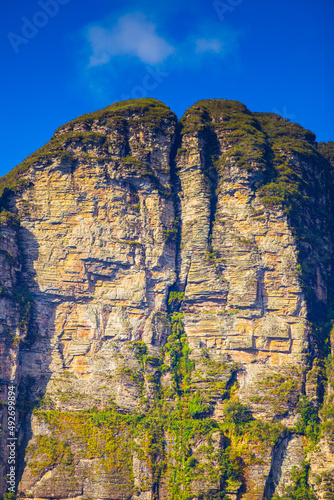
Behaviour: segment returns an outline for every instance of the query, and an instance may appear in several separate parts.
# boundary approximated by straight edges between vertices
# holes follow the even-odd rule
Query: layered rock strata
[[[50,142],[2,179],[0,260],[1,398],[6,404],[6,387],[14,383],[18,389],[18,466],[17,491],[21,498],[169,499],[268,499],[284,494],[286,486],[298,489],[293,467],[307,471],[309,493],[328,499],[333,472],[331,412],[332,391],[324,385],[325,358],[328,353],[332,297],[332,177],[330,145],[316,145],[314,134],[273,114],[251,113],[243,104],[224,100],[200,101],[187,110],[180,123],[166,105],[152,99],[119,102],[101,111],[80,117],[57,130]],[[2,446],[6,450],[6,405],[2,404]],[[7,471],[6,453],[0,465],[4,477]],[[326,373],[332,373],[329,359]]]

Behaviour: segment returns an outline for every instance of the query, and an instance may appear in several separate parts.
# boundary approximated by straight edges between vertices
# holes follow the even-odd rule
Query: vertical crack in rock
[[[182,301],[176,301],[172,302],[170,298],[170,293],[183,294],[186,284],[180,284],[181,253],[180,250],[182,230],[182,218],[180,196],[181,187],[179,178],[176,171],[176,160],[178,152],[182,142],[181,127],[179,123],[178,123],[175,130],[174,138],[170,153],[170,169],[171,185],[175,218],[174,223],[175,259],[175,274],[176,272],[175,282],[168,287],[168,291],[166,299],[166,307],[169,314],[174,310],[179,310]]]
[[[201,159],[202,167],[207,179],[208,189],[210,200],[210,214],[208,240],[208,246],[207,251],[211,253],[213,252],[212,243],[213,229],[215,221],[217,206],[217,202],[218,198],[217,194],[218,188],[218,174],[216,166],[220,153],[220,146],[217,135],[209,123],[201,130],[200,134],[203,144],[201,152]],[[209,115],[205,117],[209,122]]]
[[[273,448],[271,460],[271,469],[266,481],[264,496],[265,500],[271,500],[274,495],[280,496],[284,494],[284,489],[288,486],[292,484],[291,477],[291,473],[294,467],[300,467],[304,457],[303,454],[303,446],[302,437],[294,434],[285,434]]]

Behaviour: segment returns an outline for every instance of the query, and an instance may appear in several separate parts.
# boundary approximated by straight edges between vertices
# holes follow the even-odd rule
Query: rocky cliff
[[[79,117],[56,131],[52,140],[0,180],[0,347],[1,489],[10,498],[10,480],[15,471],[15,493],[21,498],[56,499],[171,500],[304,498],[334,499],[334,441],[333,382],[334,364],[330,355],[333,309],[333,143],[316,143],[314,133],[271,113],[252,113],[238,101],[203,100],[190,107],[180,121],[163,103],[148,98],[117,103],[97,112]],[[8,393],[13,385],[16,389],[16,443],[15,470],[10,470],[10,417]]]

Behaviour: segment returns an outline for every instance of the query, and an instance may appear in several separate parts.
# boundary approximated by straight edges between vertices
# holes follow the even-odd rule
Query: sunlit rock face
[[[7,386],[17,386],[17,427],[16,490],[21,498],[166,500],[241,499],[269,499],[297,489],[294,466],[305,473],[307,489],[321,499],[329,498],[333,472],[332,389],[324,383],[332,309],[332,143],[316,145],[314,134],[274,114],[252,113],[241,103],[224,100],[201,100],[186,111],[180,122],[165,104],[149,98],[116,103],[103,110],[73,120],[56,131],[51,141],[0,180],[0,344],[2,444],[4,452],[0,462],[3,492],[8,472],[8,441]],[[331,364],[327,361],[327,379],[331,377]]]

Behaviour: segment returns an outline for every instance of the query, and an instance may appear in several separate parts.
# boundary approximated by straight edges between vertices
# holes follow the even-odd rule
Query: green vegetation
[[[215,133],[222,130],[226,133],[230,148],[219,157],[217,147],[212,147],[212,168],[218,172],[223,173],[225,167],[229,165],[235,165],[246,170],[265,169],[265,161],[263,152],[265,147],[265,135],[261,130],[256,120],[245,106],[239,102],[235,101],[220,99],[207,100],[199,101],[188,109],[180,121],[183,134],[194,133],[198,133],[208,138],[213,134],[208,133],[209,129]]]
[[[169,293],[168,300],[168,305],[170,309],[174,311],[179,309],[180,306],[183,300],[184,300],[185,292],[179,292],[173,291]]]
[[[16,500],[16,494],[11,492],[5,492],[0,498],[3,500]]]
[[[3,208],[1,212],[0,210],[0,227],[3,225],[15,228],[19,226],[19,217],[15,214],[11,212],[4,209]],[[1,198],[0,200],[0,208],[1,210]]]
[[[72,146],[79,142],[83,144],[97,143],[103,146],[106,140],[106,136],[95,132],[75,132],[71,131],[51,138],[51,140],[38,150],[29,156],[20,164],[7,174],[0,178],[0,196],[4,194],[5,188],[13,192],[18,192],[29,185],[28,180],[22,177],[24,174],[30,167],[38,162],[43,161],[49,162],[57,157],[63,161],[74,159],[75,157],[74,153],[67,150],[69,146]]]
[[[293,229],[298,247],[300,272],[297,277],[300,281],[308,298],[310,314],[309,319],[313,324],[318,350],[323,358],[328,355],[328,337],[334,315],[334,306],[329,307],[329,311],[320,304],[315,294],[319,269],[325,274],[332,264],[329,250],[330,244],[330,236],[334,231],[333,223],[334,217],[323,200],[330,198],[334,199],[333,184],[331,177],[331,168],[325,158],[333,164],[333,143],[322,143],[317,146],[313,133],[272,113],[250,113],[245,106],[238,102],[218,99],[200,101],[189,108],[181,119],[182,134],[198,134],[204,143],[204,163],[203,167],[211,194],[211,235],[215,217],[215,207],[224,181],[225,169],[235,166],[245,170],[262,173],[254,187],[266,207],[281,207],[288,216],[290,225]],[[221,151],[216,137],[222,130],[226,139],[226,147]],[[211,263],[217,263],[218,256],[210,246],[206,260]],[[329,302],[334,305],[334,294],[330,292]],[[240,237],[241,242],[248,245],[252,242]],[[179,148],[179,158],[184,152],[184,148]]]
[[[326,143],[321,141],[318,145],[318,150],[322,156],[328,160],[332,167],[334,167],[334,141],[330,141]]]
[[[154,99],[139,99],[119,102],[105,108],[94,113],[83,115],[75,119],[56,130],[55,134],[47,144],[29,156],[20,164],[15,167],[11,172],[0,178],[0,197],[6,188],[13,192],[18,192],[24,188],[29,186],[29,180],[24,178],[24,175],[33,164],[42,161],[49,162],[56,158],[71,161],[75,159],[77,155],[68,147],[73,147],[78,142],[85,145],[96,144],[101,148],[107,152],[107,136],[99,133],[88,130],[84,131],[74,131],[73,126],[81,125],[88,129],[92,125],[93,121],[97,120],[102,124],[107,124],[114,125],[124,131],[127,126],[137,127],[143,124],[149,127],[158,128],[161,133],[169,133],[167,130],[171,123],[176,124],[176,116],[166,105]],[[98,161],[105,160],[103,156],[99,158],[94,158]]]
[[[115,404],[111,403],[109,408],[66,412],[54,409],[53,401],[43,400],[34,410],[34,415],[52,431],[52,438],[39,436],[37,444],[29,449],[29,466],[35,475],[41,474],[51,467],[56,467],[73,475],[77,453],[82,458],[97,459],[108,475],[117,470],[129,485],[133,484],[132,467],[132,458],[134,454],[147,465],[152,472],[154,484],[160,484],[162,480],[167,486],[171,500],[191,500],[199,487],[203,498],[228,498],[226,492],[234,488],[237,492],[242,482],[245,466],[259,462],[259,456],[267,447],[275,444],[285,428],[279,422],[267,423],[254,419],[246,406],[241,403],[235,395],[235,384],[228,388],[226,383],[238,366],[211,359],[209,350],[203,349],[202,356],[196,362],[192,359],[182,321],[183,315],[174,311],[170,315],[171,333],[159,357],[150,354],[146,345],[143,341],[129,342],[128,347],[133,353],[139,365],[136,369],[124,367],[125,372],[139,387],[144,380],[150,380],[155,385],[154,400],[148,405],[143,388],[142,403],[134,413],[128,414],[121,413]],[[220,394],[225,398],[224,408],[225,422],[219,423],[211,417],[214,399]],[[198,387],[197,378],[201,369],[203,373],[202,380],[215,387],[215,393]],[[166,385],[161,382],[166,373],[172,380]],[[229,444],[223,448],[219,444],[223,438]],[[151,483],[149,478],[142,478],[143,485]],[[171,301],[180,298],[177,293],[170,296]]]
[[[301,375],[295,367],[290,367],[292,368],[282,373],[273,373],[264,377],[257,382],[261,396],[254,395],[251,399],[255,404],[262,404],[273,411],[277,417],[282,416],[286,414],[291,404],[295,405],[301,389]]]
[[[92,113],[83,115],[71,121],[57,129],[55,133],[58,133],[75,125],[80,124],[91,125],[93,121],[97,120],[102,124],[110,121],[116,125],[126,127],[126,119],[130,117],[132,118],[131,124],[144,124],[154,128],[158,127],[160,130],[165,131],[165,127],[171,122],[176,122],[176,117],[169,107],[160,101],[150,98],[128,100],[117,102],[105,108]]]
[[[288,215],[295,217],[303,211],[309,202],[308,185],[307,180],[303,177],[299,168],[291,159],[291,155],[295,155],[301,160],[308,160],[313,157],[316,157],[316,150],[313,144],[315,137],[313,133],[304,129],[299,125],[288,121],[275,114],[269,113],[253,113],[260,124],[267,137],[267,162],[266,179],[264,184],[259,189],[263,202],[268,206],[281,205]]]
[[[26,412],[34,407],[34,415],[50,429],[52,437],[38,436],[37,443],[28,448],[29,466],[33,474],[40,475],[55,467],[69,475],[73,475],[77,458],[97,459],[108,474],[123,473],[129,483],[133,484],[132,465],[134,454],[152,470],[154,485],[166,484],[171,500],[191,500],[199,483],[202,490],[197,494],[202,498],[228,498],[226,492],[243,484],[246,466],[261,462],[262,454],[277,443],[285,428],[279,421],[297,401],[303,374],[295,372],[272,373],[259,381],[259,395],[253,395],[252,403],[271,407],[275,414],[272,423],[254,419],[248,407],[238,399],[233,376],[238,368],[233,362],[212,359],[209,349],[202,349],[202,355],[193,356],[187,342],[180,309],[185,293],[171,290],[168,297],[169,326],[172,331],[159,355],[150,351],[143,341],[128,342],[136,367],[122,366],[118,372],[139,389],[140,405],[132,414],[121,412],[111,400],[105,408],[66,412],[60,411],[49,397],[26,405]],[[230,165],[252,172],[261,172],[264,180],[255,187],[267,207],[281,206],[289,217],[295,230],[297,240],[301,242],[297,275],[310,290],[320,256],[308,255],[304,249],[323,241],[322,228],[317,228],[315,223],[308,224],[314,203],[314,185],[300,168],[301,161],[310,160],[318,166],[322,162],[319,152],[329,160],[332,149],[319,145],[317,150],[312,133],[273,114],[252,114],[239,102],[212,99],[198,102],[187,111],[181,121],[183,134],[196,133],[206,140],[204,172],[211,198],[211,237],[217,199],[225,171]],[[70,129],[77,125],[90,126],[94,120],[116,126],[121,133],[128,127],[147,126],[167,133],[171,123],[176,123],[175,115],[164,105],[152,99],[142,99],[114,104],[98,112],[82,116],[60,128],[57,135],[45,146],[29,157],[12,172],[0,180],[0,223],[16,227],[19,223],[18,217],[9,211],[6,204],[8,196],[29,185],[23,174],[37,161],[49,161],[55,157],[71,161],[75,158],[74,147],[78,142],[99,144],[107,153],[107,136],[91,132],[76,132]],[[299,398],[298,408],[300,418],[293,431],[305,436],[310,446],[314,446],[323,434],[334,436],[334,395],[328,395],[319,417],[315,402],[303,396]],[[293,486],[289,487],[281,500],[294,499],[314,500],[314,496],[308,485],[309,464],[303,463],[302,468],[293,471]],[[28,329],[33,299],[25,286],[16,286],[12,294],[0,284],[0,295],[12,297],[20,311],[20,328]],[[171,193],[164,191],[148,165],[128,154],[119,161],[127,173],[149,177],[162,196],[170,197]],[[333,326],[331,314],[314,324],[319,346]],[[219,269],[224,261],[209,239],[205,260]],[[219,158],[216,133],[222,130],[230,147]],[[178,220],[174,226],[162,231],[166,242],[176,242],[178,235]],[[223,423],[212,418],[216,400],[220,402],[224,416]],[[85,395],[64,390],[57,399],[64,402]],[[327,369],[328,382],[334,387],[333,363],[329,358]],[[330,214],[321,214],[321,206],[316,214],[329,225]],[[216,314],[229,315],[241,313],[240,309],[229,309]],[[136,246],[142,244],[136,241],[118,240],[124,244]],[[20,338],[11,333],[13,346],[18,345]],[[141,203],[136,200],[131,208],[139,212]],[[241,244],[251,245],[253,241],[239,237]],[[28,399],[29,389],[28,383],[22,394]],[[179,157],[185,152],[180,148],[178,152]],[[211,315],[215,311],[202,311]]]
[[[28,447],[27,451],[31,453],[33,458],[38,458],[38,460],[28,464],[31,469],[32,474],[36,475],[52,466],[61,465],[61,470],[67,474],[74,474],[73,455],[68,445],[58,439],[45,436],[37,436],[37,446]]]
[[[292,481],[293,479],[293,486],[286,486],[285,492],[283,496],[274,496],[272,500],[316,500],[316,497],[312,489],[308,484],[308,480],[310,467],[308,463],[304,461],[302,464],[301,468],[294,467],[291,476]]]
[[[172,228],[167,230],[163,230],[163,232],[164,238],[166,242],[174,242],[177,240],[179,229],[179,222],[178,218],[176,218],[173,223],[173,227]],[[160,192],[164,197],[164,192],[163,194],[160,190]]]
[[[11,342],[13,347],[18,347],[20,343],[21,339],[20,337],[15,335],[15,334],[11,332],[10,334],[11,338]]]
[[[299,434],[305,435],[309,443],[314,446],[318,442],[320,434],[320,425],[318,413],[318,408],[314,406],[314,402],[308,400],[307,396],[300,396],[297,408],[300,413],[300,419],[295,427],[295,432]]]
[[[320,357],[325,358],[328,354],[328,339],[334,314],[333,276],[329,270],[332,265],[329,249],[331,234],[333,234],[333,214],[329,209],[327,202],[328,198],[334,199],[334,190],[331,175],[331,167],[321,154],[328,150],[326,145],[317,147],[313,133],[272,113],[253,113],[263,131],[266,135],[266,146],[265,150],[266,164],[265,176],[262,181],[257,184],[257,191],[260,195],[264,204],[269,207],[281,207],[287,215],[294,234],[297,246],[300,271],[298,278],[302,285],[308,301],[309,314],[308,318],[313,324],[313,331]],[[320,270],[323,278],[328,280],[328,307],[324,307],[318,299],[315,292],[317,286],[317,276]],[[328,151],[332,150],[330,145]]]
[[[136,167],[139,169],[141,169],[145,168],[145,164],[141,161],[133,157],[129,156],[126,156],[121,158],[121,162],[125,165],[128,165]]]
[[[128,156],[123,157],[119,160],[124,169],[124,173],[132,175],[136,177],[148,177],[152,183],[156,188],[156,189],[161,190],[161,187],[159,181],[156,176],[156,175],[150,167],[149,165],[138,159],[128,155]]]
[[[4,286],[0,282],[0,297],[5,297],[11,300],[16,303],[19,313],[19,320],[16,326],[21,330],[26,333],[28,329],[29,324],[31,317],[31,311],[33,299],[29,290],[25,285],[21,285],[17,284],[11,291]],[[20,337],[15,335],[15,333],[8,331],[10,338],[11,344],[15,347],[20,343],[21,339]]]
[[[163,230],[164,237],[167,242],[172,242],[176,241],[177,236],[178,232],[178,230],[177,228],[173,228],[169,230]]]
[[[234,424],[245,422],[252,420],[251,416],[248,410],[246,405],[244,405],[240,402],[238,398],[234,397],[225,402],[224,409],[224,421],[228,423],[236,423]]]
[[[49,395],[44,395],[38,402],[36,406],[37,409],[40,410],[50,410],[54,409],[55,405],[53,400],[52,399]]]
[[[131,208],[136,211],[139,212],[140,212],[140,209],[141,205],[139,200],[138,203],[134,204],[131,205]]]
[[[173,312],[171,315],[171,322],[172,330],[163,349],[163,353],[166,358],[165,363],[169,366],[172,377],[172,388],[174,393],[179,396],[184,392],[189,392],[191,377],[191,373],[194,367],[194,365],[189,358],[190,351],[187,342],[182,320],[183,316],[181,313]]]
[[[334,361],[331,355],[326,359],[326,367],[327,389],[327,393],[325,397],[324,403],[320,412],[321,422],[320,428],[321,432],[321,435],[326,435],[333,439],[334,437],[334,395],[333,391],[334,387]]]
[[[135,355],[136,357],[140,362],[142,367],[144,367],[145,356],[147,355],[147,345],[142,341],[137,341],[132,343],[134,347],[135,351]]]
[[[19,324],[18,326],[26,330],[28,327],[31,316],[31,312],[32,304],[33,300],[30,292],[28,287],[24,285],[16,285],[13,290],[13,297],[14,301],[18,304],[19,308],[20,318]]]
[[[207,262],[211,265],[212,265],[216,273],[218,278],[222,281],[225,281],[223,275],[224,265],[225,259],[220,257],[219,251],[217,249],[213,249],[212,246],[210,236],[209,238],[210,242],[204,255],[204,261]],[[211,232],[212,234],[212,230],[211,228]]]
[[[232,308],[228,310],[227,311],[225,307],[222,311],[218,312],[218,315],[229,316],[235,315],[240,313],[243,311],[240,309],[236,308]]]
[[[189,400],[188,405],[189,413],[192,418],[199,418],[206,415],[211,414],[213,410],[212,406],[205,396],[198,391],[196,391],[196,393],[191,396]]]
[[[216,264],[220,263],[225,262],[225,259],[221,258],[220,259],[219,251],[215,249],[216,250],[212,249],[211,245],[209,245],[205,253],[205,255],[204,260],[212,264]]]
[[[0,282],[0,297],[11,297],[10,291],[2,284]]]
[[[15,263],[15,259],[14,257],[9,251],[1,249],[0,252],[0,254],[4,255],[9,263],[11,264],[9,265],[14,265]]]

